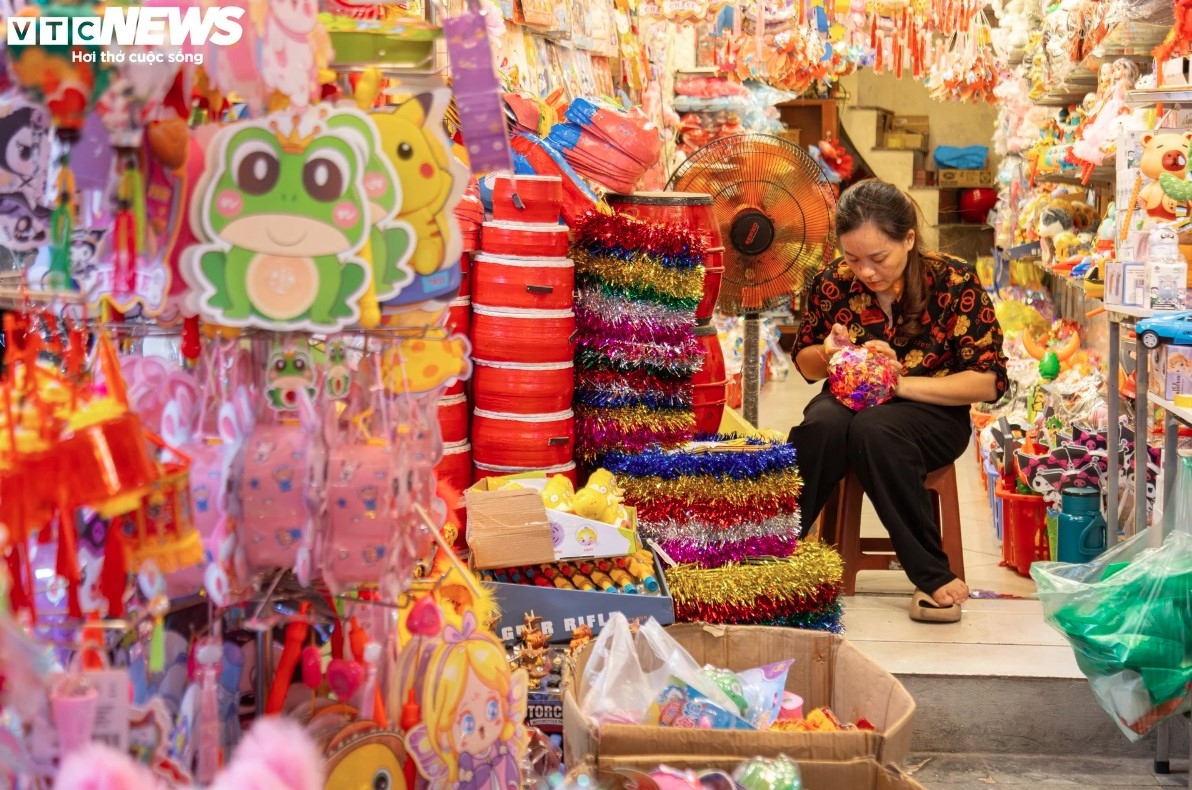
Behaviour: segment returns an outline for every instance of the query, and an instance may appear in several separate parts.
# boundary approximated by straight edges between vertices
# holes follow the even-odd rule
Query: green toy
[[[309,349],[291,342],[274,344],[271,350],[266,373],[267,393],[270,404],[275,410],[285,411],[298,409],[298,391],[305,389],[312,402],[316,396],[316,372]]]
[[[211,323],[285,331],[335,332],[358,321],[360,299],[371,279],[371,273],[355,255],[368,240],[370,211],[365,197],[364,176],[369,154],[368,140],[345,124],[330,134],[325,108],[316,117],[313,110],[291,119],[277,114],[258,121],[232,125],[216,134],[208,153],[209,174],[200,187],[198,226],[209,243],[188,250],[186,269],[200,293],[200,314]]]

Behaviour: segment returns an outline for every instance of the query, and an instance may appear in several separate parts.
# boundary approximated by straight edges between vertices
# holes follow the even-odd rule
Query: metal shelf
[[[1162,408],[1185,424],[1192,425],[1192,408],[1177,406],[1172,402],[1159,397],[1152,392],[1148,397],[1148,402],[1153,405]]]
[[[1126,95],[1126,102],[1128,106],[1138,109],[1149,108],[1161,103],[1168,106],[1192,106],[1192,86],[1178,86],[1166,88],[1140,89],[1129,91]]]
[[[1079,175],[1072,175],[1063,173],[1039,175],[1034,179],[1038,183],[1069,184],[1079,186],[1085,186],[1113,184],[1116,179],[1116,167],[1112,165],[1102,165],[1093,169],[1086,184]]]
[[[1041,253],[1041,246],[1039,242],[1033,242],[1009,248],[1006,252],[1006,257],[1011,260],[1019,260],[1034,257],[1038,257]]]

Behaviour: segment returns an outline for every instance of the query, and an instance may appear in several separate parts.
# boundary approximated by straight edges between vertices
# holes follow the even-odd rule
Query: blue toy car
[[[1137,334],[1143,346],[1148,349],[1154,349],[1164,342],[1179,345],[1192,345],[1192,311],[1179,312],[1162,314],[1138,321],[1136,328]]]

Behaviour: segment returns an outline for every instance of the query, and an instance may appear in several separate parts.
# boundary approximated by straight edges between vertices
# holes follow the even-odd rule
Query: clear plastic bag
[[[1131,741],[1139,740],[1161,720],[1187,709],[1192,673],[1192,535],[1182,531],[1173,532],[1159,547],[1152,546],[1154,530],[1146,530],[1087,564],[1034,563],[1031,573],[1038,587],[1046,621],[1069,641],[1098,701]]]

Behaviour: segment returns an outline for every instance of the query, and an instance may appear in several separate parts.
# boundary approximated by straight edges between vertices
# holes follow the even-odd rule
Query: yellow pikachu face
[[[426,127],[428,108],[422,95],[404,101],[395,111],[375,113],[373,117],[380,134],[382,147],[392,163],[402,184],[403,199],[401,215],[423,210],[436,213],[442,209],[450,195],[453,183],[449,154],[433,130]]]

